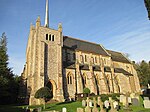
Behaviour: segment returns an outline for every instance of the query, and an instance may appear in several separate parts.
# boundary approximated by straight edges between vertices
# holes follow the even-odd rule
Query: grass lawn
[[[61,112],[61,111],[63,107],[67,108],[67,112],[76,112],[76,109],[80,107],[82,107],[82,103],[79,101],[75,101],[77,102],[66,102],[60,103],[46,104],[46,108],[45,111],[48,110],[56,110]],[[21,108],[25,107],[24,108],[27,106],[23,106],[9,105],[6,106],[0,105],[0,112],[23,112],[25,111]],[[132,110],[132,112],[150,112],[150,109],[146,109],[143,107],[143,103],[142,103],[143,101],[141,97],[140,98],[140,105],[138,106],[134,106],[130,105],[130,107]],[[29,108],[33,108],[31,109],[39,107],[43,107],[43,105],[39,105],[37,106],[29,106]],[[125,109],[124,111],[122,106],[120,110],[118,111],[120,112],[126,112]]]
[[[50,110],[56,110],[61,112],[61,111],[63,107],[67,108],[67,112],[76,112],[76,109],[80,107],[82,107],[82,103],[78,101],[76,102],[68,102],[56,103],[50,104],[46,104],[46,109],[43,111]],[[29,106],[29,108],[32,108],[43,107],[43,105],[40,105],[36,106]]]

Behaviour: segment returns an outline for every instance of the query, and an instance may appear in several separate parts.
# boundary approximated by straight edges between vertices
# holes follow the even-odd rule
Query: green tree
[[[45,108],[45,103],[46,99],[51,99],[52,97],[52,91],[49,91],[51,90],[47,87],[43,87],[38,90],[36,92],[34,97],[38,99],[43,99],[44,101],[44,110]]]
[[[148,18],[150,19],[150,0],[144,0],[145,6],[147,10],[148,14]]]
[[[137,71],[138,76],[140,81],[140,85],[146,87],[149,82],[150,84],[150,66],[149,61],[147,64],[147,62],[143,60],[144,61],[142,61],[138,63],[133,63],[134,67]]]
[[[8,67],[8,61],[7,46],[7,39],[5,33],[3,33],[0,39],[0,104],[4,104],[13,103],[16,101],[18,92],[18,81],[15,79],[17,78],[13,73],[12,69]]]
[[[6,74],[8,73],[8,69],[7,64],[8,66],[8,61],[7,48],[7,39],[5,33],[3,33],[0,39],[0,75],[6,77],[7,77]]]

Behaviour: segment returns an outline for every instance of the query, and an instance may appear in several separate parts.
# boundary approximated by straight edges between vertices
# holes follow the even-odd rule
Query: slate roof
[[[71,63],[63,62],[63,67],[70,69],[75,69],[75,63]]]
[[[125,70],[121,68],[114,68],[114,72],[117,73],[123,73],[124,75],[133,76],[132,74]]]
[[[63,46],[66,47],[76,50],[81,50],[82,51],[94,53],[103,55],[108,56],[109,56],[109,55],[101,45],[95,43],[89,42],[82,40],[81,40],[74,38],[66,36],[63,36]]]
[[[80,69],[85,70],[89,70],[89,65],[85,64],[80,64]]]
[[[113,61],[116,61],[126,63],[131,63],[122,53],[114,51],[108,50],[107,51],[110,55],[111,53],[111,57]]]
[[[100,66],[96,65],[94,67],[93,65],[93,70],[96,71],[101,71],[101,70]]]

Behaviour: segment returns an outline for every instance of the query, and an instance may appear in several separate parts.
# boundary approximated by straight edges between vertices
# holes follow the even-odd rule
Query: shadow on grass
[[[68,104],[73,103],[75,101],[70,101],[68,102],[62,102],[55,105],[57,105]]]

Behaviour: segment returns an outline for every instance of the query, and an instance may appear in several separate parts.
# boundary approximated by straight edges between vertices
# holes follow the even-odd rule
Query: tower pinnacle
[[[49,27],[49,5],[48,0],[46,0],[46,7],[45,20],[45,27]]]

